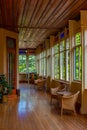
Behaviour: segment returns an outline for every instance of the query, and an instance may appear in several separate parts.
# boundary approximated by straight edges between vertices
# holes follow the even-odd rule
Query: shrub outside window
[[[82,53],[81,40],[81,33],[77,33],[75,36],[75,41],[74,54],[74,80],[82,80]]]
[[[59,61],[59,44],[56,44],[54,47],[54,77],[55,79],[59,79],[60,77],[59,71],[60,72],[59,66],[60,68]]]
[[[26,66],[26,54],[19,54],[19,72],[22,73],[26,73],[26,69],[27,71]]]
[[[36,56],[34,55],[29,55],[28,58],[28,72],[31,73],[33,72],[36,73]]]

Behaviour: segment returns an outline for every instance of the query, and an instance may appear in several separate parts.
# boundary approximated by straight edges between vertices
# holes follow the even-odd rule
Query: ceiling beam
[[[50,29],[55,30],[53,29],[58,30],[61,28],[51,27],[35,27],[23,26],[15,26],[3,25],[5,26],[0,25],[0,27],[7,28],[8,28],[21,29],[21,28],[26,29]]]

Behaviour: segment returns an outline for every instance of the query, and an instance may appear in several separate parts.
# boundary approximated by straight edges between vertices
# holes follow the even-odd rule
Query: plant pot
[[[8,96],[7,95],[3,95],[3,103],[6,103],[8,100]]]

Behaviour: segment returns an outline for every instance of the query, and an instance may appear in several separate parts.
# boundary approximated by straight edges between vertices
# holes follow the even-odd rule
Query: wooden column
[[[81,14],[81,34],[82,38],[81,36],[82,40],[82,97],[81,110],[82,115],[83,114],[87,114],[87,11],[85,10],[84,12],[84,10],[80,12]]]

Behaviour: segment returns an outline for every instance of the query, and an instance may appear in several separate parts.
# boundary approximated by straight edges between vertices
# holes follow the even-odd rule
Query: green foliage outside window
[[[61,52],[63,53],[60,53],[60,79],[65,80],[66,72],[65,57],[65,52]]]
[[[70,79],[70,51],[69,50],[67,51],[68,55],[68,62],[66,66],[67,68],[66,74],[67,72],[66,80],[69,81]]]
[[[70,79],[70,46],[69,39],[66,39],[66,81],[69,81]]]
[[[46,59],[46,51],[45,51],[41,53],[41,74],[44,76],[46,76],[46,70],[47,72],[46,68],[47,66]]]
[[[60,74],[58,73],[60,73],[59,64],[59,44],[56,44],[54,47],[54,76],[57,80],[58,79],[60,78]]]
[[[66,56],[65,51],[65,41],[63,40],[60,44],[60,79],[65,80],[66,76],[66,67],[65,60]]]
[[[59,65],[58,60],[59,58],[59,54],[56,54],[54,57],[54,75],[56,79],[59,79]]]
[[[75,39],[76,46],[81,44],[81,34],[79,33],[77,33]]]
[[[29,55],[28,58],[28,63],[27,60],[26,54],[20,54],[19,57],[19,71],[20,73],[24,73],[29,72],[29,73],[36,72],[36,59],[35,55]],[[27,69],[27,67],[28,67],[28,68]]]
[[[54,76],[57,80],[58,79],[69,81],[70,73],[70,56],[69,43],[69,39],[67,39],[65,43],[65,40],[61,41],[60,43],[55,45],[54,48]]]
[[[29,55],[28,58],[28,71],[29,73],[36,72],[36,59],[35,55]]]
[[[65,40],[63,40],[60,44],[60,52],[64,51],[65,49]]]
[[[26,72],[26,55],[24,54],[20,54],[19,57],[19,72]]]
[[[81,34],[79,33],[77,33],[75,39],[75,44],[76,42],[74,53],[74,80],[81,80],[82,78],[82,53],[81,40]]]

